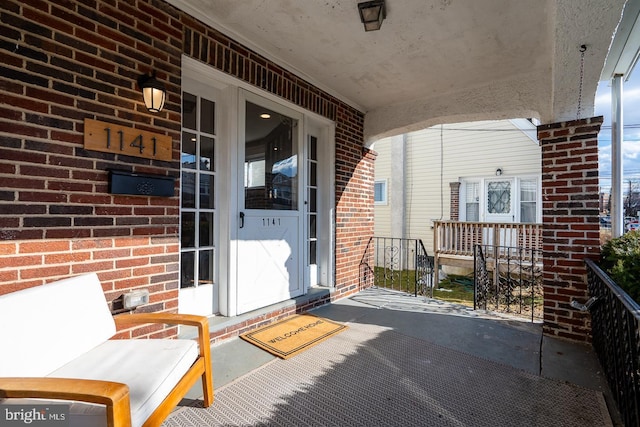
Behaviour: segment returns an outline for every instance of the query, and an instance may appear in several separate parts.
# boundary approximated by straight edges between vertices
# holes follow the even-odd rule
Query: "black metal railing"
[[[374,270],[373,267],[374,239],[375,238],[371,237],[368,242],[363,255],[360,262],[359,267],[359,285],[360,289],[368,288],[373,285]]]
[[[530,248],[486,245],[474,245],[474,309],[482,309],[513,314],[529,318],[533,321],[543,319],[542,250]]]
[[[593,345],[607,378],[608,383],[616,402],[623,421],[626,426],[635,426],[640,425],[640,306],[605,273],[591,260],[587,259],[588,290],[591,298],[583,307],[588,308],[591,314]]]
[[[373,285],[378,287],[399,290],[418,295],[433,296],[433,257],[429,256],[421,239],[378,237],[371,237],[360,264],[360,282],[373,279]]]

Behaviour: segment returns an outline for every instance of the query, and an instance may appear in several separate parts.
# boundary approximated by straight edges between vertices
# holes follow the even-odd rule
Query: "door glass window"
[[[298,200],[297,188],[298,182],[298,173],[297,132],[298,120],[247,101],[246,106],[244,179],[245,209],[297,210]]]
[[[489,214],[508,214],[511,210],[511,181],[495,181],[488,183],[487,192],[487,209]]]
[[[181,212],[180,233],[181,269],[180,288],[193,287],[203,284],[212,284],[214,280],[215,224],[215,152],[216,146],[215,123],[215,102],[184,92],[183,97],[183,115],[181,149]]]

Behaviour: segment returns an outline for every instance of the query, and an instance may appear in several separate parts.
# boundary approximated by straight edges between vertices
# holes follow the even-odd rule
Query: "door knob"
[[[239,228],[243,228],[244,226],[244,220],[245,216],[244,212],[240,212],[239,214],[240,218],[240,223]]]

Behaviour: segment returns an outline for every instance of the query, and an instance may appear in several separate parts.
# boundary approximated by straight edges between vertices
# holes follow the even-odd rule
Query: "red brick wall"
[[[590,320],[589,315],[569,307],[572,299],[584,303],[588,298],[584,258],[598,258],[600,253],[599,228],[598,144],[597,139],[603,117],[579,120],[538,126],[538,135],[542,148],[542,180],[544,275],[544,333],[575,340],[590,341]]]
[[[0,294],[88,271],[97,271],[109,301],[128,290],[141,287],[151,290],[151,303],[145,310],[175,310],[177,305],[179,252],[179,155],[181,54],[185,53],[252,84],[336,122],[336,176],[337,189],[336,276],[339,293],[353,291],[363,244],[373,233],[373,158],[362,150],[363,114],[344,104],[273,63],[161,1],[82,1],[6,0],[0,3],[1,30],[0,40]],[[172,136],[174,160],[165,162],[83,150],[83,121],[86,117]],[[109,195],[107,170],[111,168],[176,177],[175,197],[164,198]],[[167,88],[167,104],[159,115],[146,112],[137,84],[138,77],[153,70]],[[167,332],[139,329],[133,335]]]
[[[336,196],[337,200],[336,217],[336,282],[342,286],[337,290],[340,296],[356,292],[373,284],[373,276],[369,276],[365,282],[361,276],[359,267],[362,261],[370,239],[374,232],[374,194],[373,190],[375,174],[374,168],[375,152],[359,147],[354,138],[350,145],[336,150]],[[357,157],[358,153],[363,156],[359,162]]]
[[[448,185],[450,185],[450,220],[455,221],[459,221],[459,215],[460,197],[459,197],[461,182],[452,182]]]
[[[160,198],[113,195],[108,193],[108,169],[117,169],[179,177],[180,63],[182,32],[172,8],[158,9],[141,1],[137,8],[124,3],[21,1],[2,1],[0,96],[0,153],[0,294],[90,271],[98,272],[109,302],[130,289],[145,288],[150,291],[150,303],[144,311],[175,310],[177,306],[179,201],[177,187],[174,197]],[[163,162],[90,151],[83,149],[83,121],[86,117],[172,136],[173,142],[173,161]],[[168,103],[160,115],[148,113],[142,102],[137,83],[138,76],[155,69],[168,88]],[[145,327],[135,331],[134,335],[165,334]]]

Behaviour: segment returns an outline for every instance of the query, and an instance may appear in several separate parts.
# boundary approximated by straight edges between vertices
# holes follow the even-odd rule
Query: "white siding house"
[[[541,222],[541,150],[536,137],[536,126],[526,119],[486,121],[441,125],[375,142],[374,149],[378,154],[375,167],[376,194],[375,217],[375,235],[381,237],[421,238],[430,253],[433,249],[433,220],[444,220],[511,223],[526,222]]]

